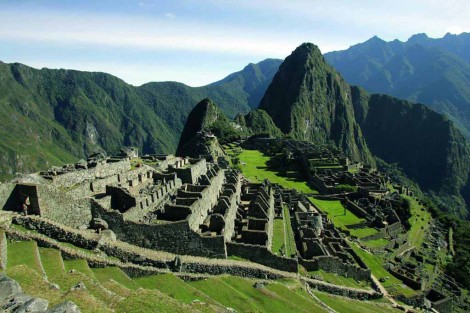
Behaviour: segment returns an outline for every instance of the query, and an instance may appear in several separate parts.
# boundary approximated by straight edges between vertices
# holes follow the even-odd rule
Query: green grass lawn
[[[68,260],[64,261],[65,269],[66,271],[70,271],[73,270],[78,271],[94,279],[96,278],[88,265],[87,261],[83,259],[78,259],[76,260]]]
[[[328,282],[337,285],[356,288],[363,289],[370,287],[370,283],[366,281],[361,281],[359,282],[351,278],[346,277],[332,273],[329,273],[322,270],[317,270],[319,271],[311,271],[307,274],[312,275],[321,276],[325,282]]]
[[[172,299],[164,294],[155,290],[141,290],[133,294],[117,304],[114,310],[119,313],[138,312],[160,312],[169,313],[188,312],[192,311],[190,307],[181,303],[176,300]]]
[[[236,277],[224,276],[189,283],[226,307],[229,307],[241,312],[325,312],[313,301],[311,301],[305,293],[305,297],[299,298],[301,294],[291,290],[286,286],[276,283],[270,283],[267,287],[258,289],[253,287],[255,281]]]
[[[346,210],[339,200],[324,200],[316,199],[312,197],[308,197],[314,204],[318,206],[318,208],[328,215],[328,217],[332,220],[336,227],[347,227],[347,225],[351,225],[359,223],[365,220],[358,217],[348,210]]]
[[[379,232],[378,230],[373,228],[367,227],[363,228],[355,229],[350,229],[350,234],[360,239],[366,237],[376,234]]]
[[[410,201],[410,206],[411,216],[408,220],[411,226],[411,228],[408,233],[408,241],[411,246],[415,246],[419,248],[422,244],[424,240],[424,236],[426,231],[429,227],[429,223],[431,219],[430,213],[426,210],[422,211],[422,207],[417,200],[412,197],[401,195]]]
[[[50,280],[54,280],[57,277],[65,274],[65,268],[62,257],[61,253],[59,250],[51,248],[39,248],[40,256],[42,264],[47,276]]]
[[[239,155],[240,165],[243,175],[253,182],[260,182],[267,179],[274,183],[277,183],[287,189],[295,189],[301,192],[312,194],[318,194],[317,191],[309,187],[303,178],[301,178],[299,172],[288,172],[287,177],[282,175],[278,172],[267,168],[267,162],[269,161],[270,157],[257,150],[243,150]]]
[[[143,277],[135,278],[134,281],[138,286],[147,289],[154,290],[158,290],[163,293],[169,296],[169,297],[188,304],[196,300],[207,302],[211,302],[211,300],[202,292],[194,288],[189,284],[180,279],[172,274],[163,274],[159,275],[145,276]]]
[[[328,215],[328,216],[337,228],[345,230],[349,230],[350,234],[358,238],[362,238],[378,233],[376,229],[367,227],[363,228],[355,229],[349,229],[347,225],[352,225],[360,223],[366,220],[358,217],[350,211],[344,208],[344,207],[339,200],[322,200],[311,197],[308,198],[322,211]]]
[[[335,310],[342,313],[373,313],[380,312],[386,313],[401,312],[400,310],[392,308],[391,306],[378,304],[377,303],[355,300],[338,296],[331,295],[326,293],[316,291],[314,294],[323,302]]]
[[[7,256],[7,268],[13,267],[19,265],[24,265],[42,275],[43,271],[41,266],[41,262],[39,256],[37,244],[35,241],[23,241],[21,242],[12,242],[8,243]]]
[[[362,244],[367,247],[376,248],[381,247],[385,247],[389,242],[388,240],[381,238],[379,239],[372,240],[366,241],[362,241]]]
[[[130,278],[118,267],[109,266],[102,268],[93,268],[91,269],[98,281],[103,284],[107,282],[111,279],[128,288],[134,291],[138,287],[136,283]]]
[[[289,209],[287,206],[284,206],[282,210],[284,219],[284,225],[286,233],[285,251],[286,255],[287,256],[291,256],[296,254],[297,252],[295,241],[294,233],[292,227]]]
[[[273,226],[273,231],[272,246],[271,250],[274,254],[281,255],[282,255],[281,251],[285,253],[285,242],[284,237],[285,239],[284,226],[284,220],[282,219],[274,219]]]

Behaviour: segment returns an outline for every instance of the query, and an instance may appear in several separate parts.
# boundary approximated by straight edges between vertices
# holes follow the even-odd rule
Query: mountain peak
[[[318,47],[311,43],[304,43],[298,47],[285,59],[266,92],[262,100],[259,108],[265,110],[271,117],[274,123],[283,133],[288,134],[297,139],[310,141],[321,144],[329,142],[333,142],[354,160],[365,160],[370,161],[370,156],[363,139],[360,135],[360,130],[354,120],[354,115],[351,101],[349,95],[349,87],[333,68],[326,63]],[[356,133],[350,132],[346,135],[348,129],[356,129]]]
[[[322,56],[322,54],[319,48],[319,47],[312,43],[306,42],[297,47],[292,53],[292,55],[303,55],[310,56],[314,55],[318,56]]]
[[[372,37],[365,42],[366,43],[381,43],[385,42],[385,41],[376,35]]]
[[[418,33],[413,35],[408,39],[407,43],[417,44],[422,43],[430,39],[429,38],[426,33]]]

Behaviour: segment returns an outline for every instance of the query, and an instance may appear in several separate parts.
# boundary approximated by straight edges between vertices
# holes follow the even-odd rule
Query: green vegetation
[[[352,278],[345,277],[334,273],[329,273],[322,270],[317,270],[319,271],[312,271],[308,272],[308,275],[316,276],[320,276],[324,281],[334,284],[348,287],[357,288],[361,289],[370,288],[370,284],[366,281],[362,281],[358,282]]]
[[[13,242],[8,244],[7,257],[7,267],[14,267],[20,265],[24,265],[35,271],[42,276],[42,272],[41,262],[39,258],[37,243],[34,241],[24,241],[22,242]]]
[[[470,147],[466,139],[447,118],[420,104],[415,104],[384,95],[368,95],[364,90],[352,86],[352,95],[355,111],[362,112],[357,116],[362,116],[360,125],[364,136],[371,151],[378,157],[391,164],[396,163],[408,177],[416,182],[423,191],[431,194],[434,202],[443,210],[465,217],[467,213],[466,205],[460,192],[467,184],[470,165]],[[451,149],[442,149],[449,146],[455,147]],[[387,125],[387,127],[378,127],[378,125]],[[423,138],[422,134],[427,134]]]
[[[131,279],[120,269],[116,267],[109,266],[102,268],[92,268],[91,270],[96,278],[100,283],[104,284],[111,280],[115,281],[121,285],[129,289],[133,290],[137,289],[137,284]]]
[[[364,246],[374,248],[385,247],[389,242],[388,240],[381,238],[379,239],[365,241],[361,241],[361,242]]]
[[[138,147],[140,152],[174,153],[178,140],[190,111],[201,99],[209,97],[220,104],[223,111],[231,118],[240,113],[245,113],[258,104],[268,85],[282,61],[270,59],[256,64],[251,64],[241,71],[233,74],[222,80],[207,86],[194,88],[175,82],[148,83],[139,87],[134,87],[109,74],[84,72],[69,70],[34,69],[20,64],[0,64],[0,106],[2,110],[0,136],[0,150],[3,157],[0,167],[0,180],[11,178],[15,172],[28,172],[42,170],[52,165],[74,162],[92,152],[102,150],[112,153],[124,145]]]
[[[411,216],[408,221],[411,227],[408,233],[408,243],[412,246],[420,247],[424,240],[425,232],[429,228],[429,224],[431,220],[431,214],[420,205],[416,199],[408,196],[401,196],[408,200],[410,204],[410,208]]]
[[[301,192],[312,194],[317,194],[317,191],[309,187],[305,181],[296,177],[292,178],[283,176],[277,171],[269,169],[267,163],[269,161],[270,157],[257,150],[243,150],[239,155],[240,168],[244,176],[250,180],[256,182],[260,182],[267,179],[274,183],[280,184],[282,186],[287,189],[295,189]]]
[[[257,289],[253,287],[254,281],[236,277],[228,277],[218,277],[200,281],[190,282],[189,284],[203,292],[210,297],[226,307],[230,307],[238,311],[245,312],[261,311],[268,312],[288,312],[292,311],[299,312],[323,312],[319,305],[303,291],[299,292],[299,287],[295,287],[273,282],[266,287]]]
[[[158,290],[168,296],[184,303],[191,304],[194,300],[205,301],[203,302],[211,301],[208,297],[199,291],[172,274],[162,274],[158,275],[146,276],[134,279],[135,283],[140,287],[151,290]]]
[[[284,206],[282,209],[283,215],[285,234],[285,252],[286,256],[291,256],[296,255],[297,251],[295,242],[294,233],[292,227],[291,219],[288,206]]]
[[[339,200],[325,200],[317,199],[313,197],[308,198],[325,213],[326,213],[331,220],[332,220],[336,227],[342,228],[348,225],[357,224],[366,220],[359,218],[351,212],[344,207]]]
[[[285,253],[285,234],[284,230],[285,224],[283,219],[274,219],[273,226],[273,231],[272,248],[272,252],[278,255],[282,255],[281,251],[282,252]]]
[[[374,313],[378,312],[391,313],[395,312],[396,313],[401,312],[400,310],[392,308],[390,305],[380,304],[372,302],[368,302],[356,300],[352,300],[347,298],[332,295],[321,292],[314,292],[315,295],[323,302],[329,306],[333,309],[339,312],[358,313]]]
[[[328,215],[328,216],[337,228],[348,231],[351,235],[358,238],[362,238],[378,233],[376,229],[368,227],[361,228],[355,229],[349,229],[347,225],[352,225],[360,223],[366,221],[363,219],[358,217],[344,207],[339,200],[323,200],[317,199],[313,197],[308,198],[322,211]]]
[[[355,251],[366,265],[370,268],[372,273],[378,280],[382,279],[386,281],[381,284],[390,292],[397,292],[402,294],[406,296],[411,296],[417,293],[410,288],[403,284],[403,282],[399,280],[389,273],[383,266],[383,260],[376,255],[367,252],[363,250],[355,244],[350,244],[351,248]]]
[[[282,137],[282,132],[276,126],[269,115],[263,110],[258,109],[250,111],[246,116],[240,115],[237,116],[236,121],[238,123],[243,127],[247,129],[249,135],[265,135],[273,137]]]

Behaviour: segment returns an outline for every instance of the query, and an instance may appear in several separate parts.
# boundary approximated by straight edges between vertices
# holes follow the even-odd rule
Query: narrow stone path
[[[305,284],[307,293],[322,307],[330,313],[339,313],[330,307],[325,303],[318,298],[310,289],[309,285],[307,283]]]
[[[395,306],[397,306],[399,305],[388,292],[378,279],[372,274],[371,273],[371,278],[372,280],[379,289],[379,291],[383,294],[384,298],[385,298]]]

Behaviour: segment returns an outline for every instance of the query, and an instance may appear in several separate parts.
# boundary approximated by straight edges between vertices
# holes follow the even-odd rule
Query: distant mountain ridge
[[[470,33],[465,33],[458,35],[448,34],[442,38],[433,39],[424,34],[413,35],[406,43],[396,40],[387,42],[377,37],[373,37],[365,42],[353,46],[346,50],[326,53],[325,57],[328,62],[339,71],[350,84],[362,86],[369,92],[387,94],[414,102],[422,103],[439,112],[448,115],[467,138],[470,138]]]
[[[252,103],[264,92],[264,86],[270,82],[281,61],[268,59],[257,64],[250,64],[244,69],[208,86],[193,88],[177,82],[154,82],[135,87],[109,74],[67,70],[35,69],[18,63],[8,64],[0,62],[0,133],[0,180],[12,178],[16,172],[30,172],[73,161],[95,151],[113,152],[123,145],[137,146],[142,153],[174,153],[189,112],[202,99],[209,97],[220,104],[222,110],[232,119],[238,114],[250,112]]]

